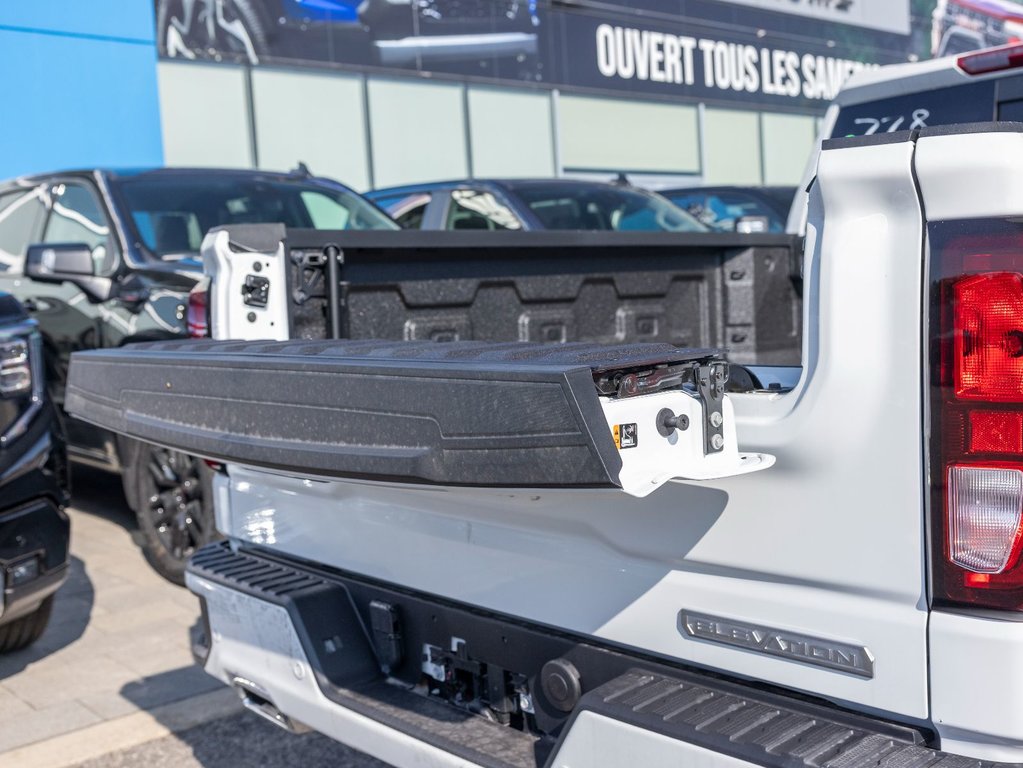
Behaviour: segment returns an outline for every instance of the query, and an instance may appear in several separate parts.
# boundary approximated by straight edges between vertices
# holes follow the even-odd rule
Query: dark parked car
[[[0,288],[20,299],[39,324],[43,342],[43,363],[54,400],[62,406],[69,356],[74,351],[187,335],[189,293],[203,275],[198,251],[205,232],[216,225],[244,222],[280,222],[293,227],[344,229],[398,229],[382,211],[341,184],[304,175],[220,170],[159,169],[133,172],[97,170],[47,174],[0,184]],[[66,423],[71,458],[121,473],[125,494],[137,515],[144,552],[155,568],[166,577],[181,582],[186,557],[214,534],[210,497],[211,470],[201,460],[146,444],[127,441],[71,418]]]
[[[404,228],[438,230],[565,230],[674,231],[707,232],[708,228],[660,195],[626,185],[567,179],[548,179],[488,180],[473,179],[422,184],[375,190],[365,195],[390,213]]]
[[[66,451],[56,410],[49,398],[43,381],[42,340],[36,324],[14,298],[0,291],[0,652],[14,651],[36,641],[49,623],[55,593],[68,575],[69,520],[63,508],[66,503],[67,475]]]
[[[787,219],[797,187],[779,186],[756,187],[734,186],[709,186],[660,190],[660,194],[688,212],[704,224],[716,231],[735,232],[758,232],[785,233]]]

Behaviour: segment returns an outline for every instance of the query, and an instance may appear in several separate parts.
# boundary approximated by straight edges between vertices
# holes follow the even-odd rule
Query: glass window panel
[[[810,154],[814,147],[816,135],[816,119],[811,116],[776,114],[765,113],[762,117],[763,123],[764,183],[770,185],[795,185],[800,183]]]
[[[315,229],[346,229],[349,216],[349,210],[337,200],[318,192],[304,191],[300,195]]]
[[[361,78],[347,76],[273,71],[256,68],[252,74],[254,112],[259,164],[263,169],[287,171],[304,162],[315,175],[333,178],[362,191],[370,186],[364,109]]]
[[[395,218],[403,229],[419,229],[422,225],[426,210],[427,204],[423,203],[412,207],[408,209],[401,215]]]
[[[563,167],[570,170],[641,171],[660,173],[694,173],[700,170],[697,110],[692,106],[562,95],[559,100],[560,143]]]
[[[251,167],[252,161],[248,102],[243,69],[222,64],[196,65],[159,62],[158,77],[165,163],[174,166]]]
[[[420,229],[428,206],[433,196],[426,192],[414,192],[416,193],[394,195],[376,199],[376,203],[389,213],[404,229]]]
[[[53,186],[51,193],[51,211],[44,230],[43,243],[83,243],[91,249],[96,274],[105,275],[110,273],[115,265],[114,253],[111,242],[109,224],[93,191],[83,184],[73,183],[60,183]]]
[[[707,108],[704,112],[703,136],[705,161],[704,182],[710,184],[761,185],[761,153],[759,115],[754,112],[714,109]]]
[[[550,98],[548,94],[509,89],[471,87],[468,92],[473,172],[477,178],[549,177],[555,174]]]
[[[20,274],[23,268],[23,260],[28,246],[37,235],[44,207],[40,189],[20,191],[0,196],[0,272],[15,272]]]
[[[314,180],[288,179],[277,180],[260,175],[203,173],[196,172],[176,178],[127,178],[116,182],[115,189],[125,208],[131,215],[143,244],[153,256],[170,260],[198,252],[204,235],[213,227],[231,224],[279,222],[288,227],[340,229],[397,229],[397,225],[380,210],[350,190]]]
[[[374,182],[378,188],[403,184],[466,177],[468,173],[462,86],[436,83],[404,82],[371,78],[368,82]]]
[[[661,196],[624,187],[604,187],[592,188],[574,183],[554,181],[541,184],[533,183],[510,183],[513,193],[528,205],[545,229],[558,230],[680,231],[710,231],[689,214],[669,202]]]
[[[490,192],[479,190],[462,189],[452,191],[446,229],[521,230],[521,224],[513,212]]]

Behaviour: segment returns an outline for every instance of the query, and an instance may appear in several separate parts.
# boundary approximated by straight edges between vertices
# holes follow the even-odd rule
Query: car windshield
[[[185,177],[151,177],[120,180],[115,185],[142,242],[149,251],[162,259],[172,259],[198,254],[205,232],[216,226],[243,223],[281,223],[288,227],[322,229],[399,229],[398,225],[384,213],[357,194],[343,187],[310,181],[292,181],[253,177],[196,174]]]
[[[602,185],[563,184],[537,185],[512,185],[513,192],[530,208],[546,229],[557,230],[677,231],[684,232],[708,232],[708,228],[664,198],[624,187],[618,188]]]
[[[706,190],[695,189],[664,191],[663,195],[706,225],[717,231],[734,232],[740,219],[754,217],[766,220],[764,231],[775,233],[785,232],[785,216],[773,208],[764,200],[741,190]],[[786,211],[795,192],[788,190],[776,190],[772,188],[765,188],[758,191],[774,201],[780,211]]]

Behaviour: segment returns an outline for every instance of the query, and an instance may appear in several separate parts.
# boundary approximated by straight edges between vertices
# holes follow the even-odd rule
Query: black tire
[[[212,38],[204,20],[197,18],[185,19],[182,0],[159,0],[157,11],[157,42],[160,55],[166,57],[182,56],[202,60],[220,60],[224,58],[258,64],[268,51],[268,26],[252,0],[223,0],[222,6],[226,21],[232,23],[236,21],[240,24],[249,45],[240,37],[232,34],[215,24]],[[195,15],[204,14],[215,8],[216,0],[196,0],[193,6]]]
[[[33,613],[23,616],[0,627],[0,653],[7,653],[22,649],[35,642],[42,635],[49,623],[53,606],[54,596],[52,595],[42,601],[39,606]]]
[[[148,562],[163,578],[183,586],[185,567],[188,559],[197,549],[216,538],[212,499],[212,484],[213,470],[201,459],[176,451],[148,444],[141,444],[129,471],[135,474],[129,485],[135,489],[134,507],[138,521],[139,543]]]

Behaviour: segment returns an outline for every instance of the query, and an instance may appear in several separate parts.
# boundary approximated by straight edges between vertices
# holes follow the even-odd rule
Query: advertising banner
[[[712,102],[740,102],[747,107],[787,107],[817,111],[833,97],[849,75],[864,68],[929,56],[933,50],[954,51],[988,38],[996,25],[977,20],[978,8],[999,5],[994,16],[1005,17],[1006,0],[942,0],[936,13],[934,0],[601,0],[563,0],[555,5],[549,0],[155,0],[158,44],[162,57],[295,66],[350,66],[545,84],[571,89]]]
[[[558,61],[559,82],[599,89],[695,98],[706,101],[738,101],[777,105],[822,105],[833,98],[849,74],[876,65],[836,55],[836,51],[822,44],[793,46],[758,38],[755,30],[730,32],[727,36],[699,30],[691,25],[660,22],[656,26],[647,24],[611,23],[598,15],[576,14],[561,19],[562,39],[571,53]]]
[[[906,35],[910,34],[910,7],[909,0],[722,0],[726,2],[758,7],[763,9],[804,16]]]

